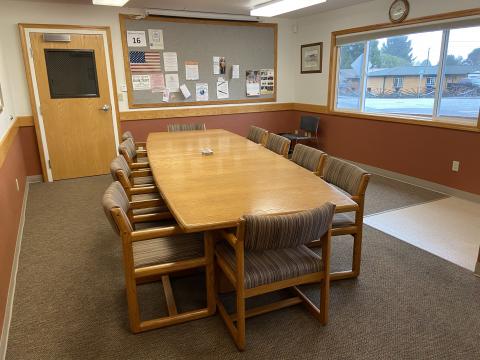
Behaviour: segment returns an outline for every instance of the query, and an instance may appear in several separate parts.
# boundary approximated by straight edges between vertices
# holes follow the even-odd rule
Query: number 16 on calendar
[[[127,41],[128,47],[146,47],[147,45],[146,36],[146,32],[144,31],[127,31]]]

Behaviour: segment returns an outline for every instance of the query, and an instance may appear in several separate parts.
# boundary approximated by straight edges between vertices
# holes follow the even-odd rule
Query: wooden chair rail
[[[173,215],[170,212],[166,211],[165,212],[157,213],[146,214],[134,215],[132,217],[133,223],[137,224],[138,223],[142,223],[159,221],[172,219],[173,221],[174,219]]]
[[[151,169],[137,169],[139,170],[134,170],[131,172],[131,176],[134,178],[139,177],[143,177],[152,176],[152,172]]]
[[[133,195],[137,195],[154,193],[158,193],[158,190],[156,186],[152,185],[147,185],[149,186],[135,187],[130,188],[130,194]],[[160,200],[160,194],[158,194]]]
[[[163,200],[159,199],[147,199],[149,200],[145,200],[131,201],[130,203],[131,209],[140,209],[151,208],[155,207],[164,206],[164,204]]]

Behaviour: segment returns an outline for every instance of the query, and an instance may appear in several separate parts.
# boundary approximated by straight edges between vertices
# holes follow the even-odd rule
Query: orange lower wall
[[[130,130],[138,141],[145,141],[149,132],[160,131],[167,131],[167,124],[178,123],[205,123],[208,130],[209,129],[221,128],[238,134],[244,136],[248,133],[249,127],[253,125],[259,126],[275,133],[292,131],[296,125],[293,120],[295,115],[295,111],[273,111],[269,112],[209,116],[191,117],[168,119],[142,120],[122,121],[122,131]]]
[[[442,128],[353,118],[349,117],[319,114],[321,120],[319,133],[321,146],[323,150],[332,155],[410,176],[426,180],[471,193],[480,194],[480,163],[478,158],[480,149],[480,133]],[[460,161],[460,171],[456,173],[451,171],[452,160]],[[302,113],[297,110],[294,122],[298,123]]]
[[[0,208],[1,210],[0,223],[0,324],[3,324],[11,273],[22,206],[25,187],[25,181],[29,171],[38,171],[32,168],[28,169],[25,163],[23,141],[31,142],[32,138],[26,138],[22,135],[29,132],[20,130],[17,133],[10,147],[4,162],[0,169]],[[17,178],[20,186],[20,191],[16,190],[16,180]],[[30,151],[29,146],[26,147]]]

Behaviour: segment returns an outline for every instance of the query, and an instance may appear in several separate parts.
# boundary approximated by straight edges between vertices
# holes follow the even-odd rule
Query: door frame
[[[29,91],[30,103],[33,116],[42,169],[42,175],[45,182],[52,182],[53,178],[51,168],[47,165],[50,161],[43,118],[40,109],[40,100],[34,64],[31,50],[30,33],[66,33],[82,35],[102,35],[103,41],[108,81],[109,82],[110,98],[114,140],[116,147],[115,151],[118,152],[120,125],[120,116],[118,102],[117,89],[113,56],[112,44],[110,27],[106,26],[89,26],[67,25],[43,24],[29,24],[19,23],[19,28],[25,69]]]

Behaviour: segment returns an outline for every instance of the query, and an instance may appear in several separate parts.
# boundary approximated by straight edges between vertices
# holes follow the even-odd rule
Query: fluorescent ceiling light
[[[117,6],[120,7],[126,4],[129,0],[92,0],[92,2],[95,6],[96,5]]]
[[[276,16],[281,14],[286,13],[300,9],[326,2],[328,0],[280,0],[278,1],[271,1],[261,5],[251,10],[250,13],[251,16],[270,17]]]

